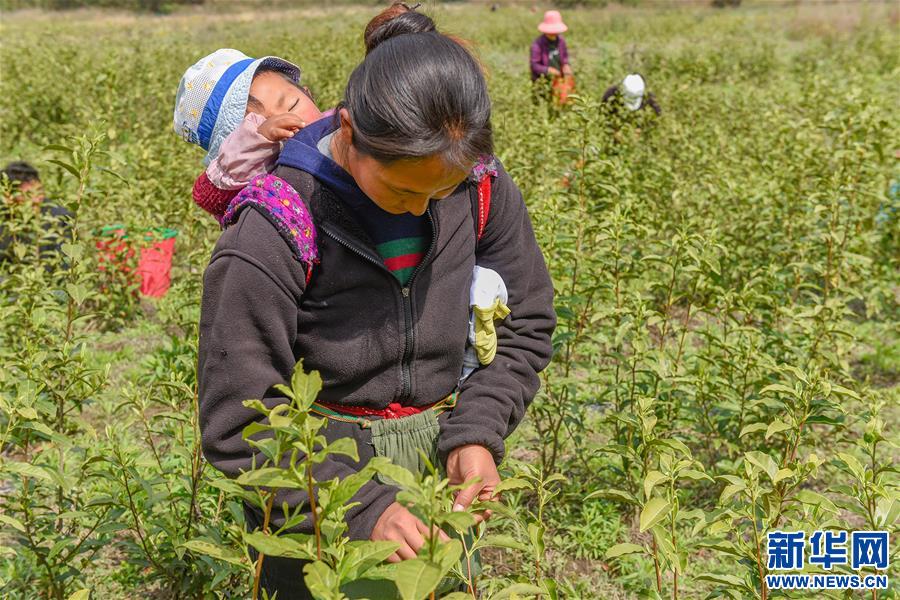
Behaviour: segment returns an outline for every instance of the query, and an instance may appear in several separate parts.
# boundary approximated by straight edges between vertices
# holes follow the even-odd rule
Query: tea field
[[[441,29],[471,40],[489,72],[498,155],[522,189],[556,287],[555,355],[525,422],[508,441],[503,502],[479,538],[485,565],[477,585],[483,598],[897,598],[900,434],[900,10],[893,3],[796,4],[750,2],[738,8],[635,6],[564,10],[577,86],[575,101],[561,112],[533,100],[526,59],[541,14],[523,6],[472,4],[425,5]],[[197,335],[203,271],[219,232],[215,222],[191,203],[191,184],[201,170],[202,151],[179,140],[171,126],[174,93],[185,67],[218,47],[235,47],[252,56],[280,55],[299,64],[321,107],[333,106],[363,52],[360,32],[376,7],[292,7],[221,1],[155,16],[118,12],[6,12],[0,21],[0,161],[27,160],[40,169],[48,198],[75,213],[75,238],[57,254],[15,241],[0,268],[0,594],[11,599],[250,598],[256,565],[249,549],[316,558],[317,542],[326,552],[304,576],[318,598],[340,598],[339,588],[365,572],[394,581],[403,599],[426,597],[463,550],[458,543],[434,549],[405,567],[378,566],[383,547],[344,544],[338,532],[342,506],[324,501],[322,540],[244,532],[241,500],[266,502],[266,480],[226,481],[201,456],[196,408]],[[766,588],[768,532],[824,530],[891,530],[890,589],[864,592],[784,592]],[[136,252],[149,243],[144,232],[177,229],[171,289],[160,301],[137,297],[131,277],[102,262],[103,227],[116,225]],[[643,73],[663,112],[616,120],[601,107],[602,92],[631,72]],[[403,479],[407,496],[431,522],[452,527],[447,490],[439,476]],[[53,234],[53,226],[5,188],[0,225],[23,241]],[[317,435],[303,410],[315,383],[298,375],[290,423],[272,434],[283,444]],[[321,482],[334,498],[341,496],[338,482]]]

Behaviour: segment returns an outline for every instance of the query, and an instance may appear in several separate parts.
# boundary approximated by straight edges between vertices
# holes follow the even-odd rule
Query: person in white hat
[[[571,75],[572,71],[567,48],[565,40],[561,34],[568,30],[559,12],[551,9],[544,14],[544,19],[538,26],[541,35],[535,39],[531,46],[530,63],[532,82],[544,77],[552,78],[562,75]]]
[[[602,100],[608,111],[612,114],[621,115],[622,112],[631,113],[644,110],[648,107],[652,109],[656,115],[661,115],[661,110],[653,94],[647,91],[645,79],[639,74],[628,74],[621,83],[609,87],[603,95]]]
[[[282,142],[308,123],[317,120],[321,114],[306,89],[300,87],[301,69],[295,65],[280,58],[270,56],[255,60],[235,49],[220,49],[201,59],[185,71],[178,88],[173,119],[175,131],[186,141],[200,146],[207,151],[204,162],[208,167],[195,184],[193,194],[195,203],[220,220],[229,200],[247,184],[251,176],[274,164]]]

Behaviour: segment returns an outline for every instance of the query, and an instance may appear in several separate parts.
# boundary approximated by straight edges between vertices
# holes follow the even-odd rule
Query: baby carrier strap
[[[492,156],[484,156],[479,159],[472,171],[471,179],[477,183],[475,196],[473,204],[473,219],[475,224],[476,242],[476,248],[484,233],[489,217],[491,202],[491,193],[492,179],[497,176],[497,170],[496,159]]]
[[[313,265],[318,262],[318,250],[316,244],[316,231],[309,208],[298,192],[286,181],[272,174],[265,174],[254,177],[249,184],[231,200],[224,214],[222,223],[224,228],[234,224],[243,210],[248,207],[255,209],[274,225],[281,236],[288,244],[295,258],[303,264],[306,272],[306,281],[308,285],[312,272]]]

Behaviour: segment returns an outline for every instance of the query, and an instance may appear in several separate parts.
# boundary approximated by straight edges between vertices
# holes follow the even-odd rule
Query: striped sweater
[[[385,265],[399,281],[402,286],[406,285],[427,251],[430,240],[430,224],[426,216],[415,216],[409,213],[398,215],[386,212],[369,199],[353,197],[344,201],[350,206],[361,225],[375,245],[375,248],[384,261]]]

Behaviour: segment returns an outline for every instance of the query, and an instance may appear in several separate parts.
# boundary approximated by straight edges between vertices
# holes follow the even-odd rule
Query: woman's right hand
[[[558,76],[561,74],[559,70],[560,69],[558,69],[554,67],[548,67],[548,74],[554,76]]]
[[[419,550],[424,544],[429,531],[425,524],[399,503],[393,502],[382,514],[377,521],[370,537],[371,541],[393,541],[401,544],[396,552],[388,558],[388,562],[398,562],[416,557]],[[439,530],[438,533],[442,541],[450,541],[444,532]]]

